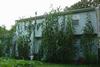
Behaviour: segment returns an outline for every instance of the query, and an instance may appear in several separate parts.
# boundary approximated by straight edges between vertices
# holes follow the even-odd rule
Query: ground
[[[57,64],[45,63],[38,61],[33,60],[35,61],[20,60],[10,59],[5,58],[7,59],[3,58],[0,58],[0,67],[91,67],[91,65],[80,65],[76,64],[78,65],[72,64]],[[98,66],[94,66],[92,67],[96,67]]]

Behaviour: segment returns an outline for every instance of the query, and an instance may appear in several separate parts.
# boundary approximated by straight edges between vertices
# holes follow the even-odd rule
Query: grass
[[[32,61],[20,60],[10,59],[0,58],[0,67],[92,67],[89,65],[82,65],[68,64],[57,64],[45,63],[38,61],[34,61],[36,60]],[[95,67],[97,66],[92,66]]]

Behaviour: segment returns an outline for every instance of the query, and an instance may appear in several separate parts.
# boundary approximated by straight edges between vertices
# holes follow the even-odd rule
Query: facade
[[[41,15],[43,16],[39,16],[28,18],[17,20],[16,21],[16,30],[14,38],[14,42],[15,41],[21,36],[25,36],[28,41],[29,41],[30,51],[31,55],[33,53],[38,53],[40,47],[39,47],[41,44],[42,33],[42,29],[40,26],[38,29],[37,25],[38,27],[38,24],[42,23],[45,19],[46,15]],[[73,10],[65,12],[61,12],[59,16],[58,17],[58,22],[66,22],[67,18],[65,18],[69,15],[72,15],[73,23],[74,27],[75,25],[75,31],[76,29],[75,35],[80,36],[83,34],[83,29],[85,25],[87,22],[87,20],[91,21],[92,24],[94,28],[95,32],[95,33],[99,38],[100,34],[100,6],[99,6],[95,8],[88,8]],[[75,44],[79,45],[79,43],[80,39],[79,38]],[[16,49],[17,52],[17,47]],[[17,46],[17,42],[16,45]]]

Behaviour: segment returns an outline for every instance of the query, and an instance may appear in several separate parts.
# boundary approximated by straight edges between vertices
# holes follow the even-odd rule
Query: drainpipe
[[[100,3],[97,8],[96,6],[96,12],[97,24],[97,31],[98,43],[98,54],[97,61],[99,62],[100,57],[99,59],[100,53],[99,54],[100,48]]]

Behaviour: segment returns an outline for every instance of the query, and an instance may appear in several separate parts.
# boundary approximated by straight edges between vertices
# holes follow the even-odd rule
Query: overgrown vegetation
[[[83,0],[79,1],[78,3],[76,3],[69,8],[70,9],[76,9],[87,8],[92,7],[96,7],[100,4],[100,0]]]
[[[6,30],[6,27],[5,26],[1,26],[0,29],[0,57],[3,56],[7,57],[11,57],[11,53],[12,43],[13,34],[15,30],[15,27],[13,27],[10,31]]]
[[[20,36],[18,39],[17,43],[18,45],[18,58],[23,59],[28,59],[29,57],[29,47],[28,40],[26,40],[25,36]]]
[[[75,30],[73,25],[72,16],[70,15],[64,16],[66,15],[61,16],[60,12],[59,8],[58,10],[54,10],[47,14],[47,15],[44,22],[37,25],[36,22],[36,18],[35,17],[35,22],[33,25],[32,23],[32,19],[27,20],[28,23],[29,21],[29,26],[26,27],[28,28],[25,28],[28,33],[25,33],[25,35],[19,36],[16,39],[16,41],[13,45],[12,40],[14,35],[15,29],[16,26],[15,26],[9,31],[6,30],[5,27],[0,27],[0,57],[6,57],[11,58],[15,57],[13,58],[26,59],[24,60],[29,59],[30,54],[31,55],[34,55],[34,57],[33,59],[47,62],[54,63],[75,63],[77,62],[75,59],[77,51],[75,48],[75,44],[74,46],[75,41],[77,41],[74,32],[75,34]],[[98,48],[92,48],[96,46],[96,35],[94,31],[94,29],[90,20],[88,20],[83,30],[83,34],[81,36],[81,43],[80,43],[83,55],[82,60],[83,58],[84,63],[97,63],[97,58],[96,49]],[[42,40],[41,47],[39,48],[39,52],[37,55],[35,52],[36,47],[35,45],[38,45],[35,42],[35,29],[39,27],[40,25],[42,28]],[[88,1],[87,0],[83,0],[82,3],[82,5],[80,5],[80,2],[74,6],[71,7],[71,9],[75,9],[82,8],[90,7],[91,6],[90,2],[89,5],[88,5],[83,4]],[[0,63],[2,61],[1,65],[5,65],[5,58],[4,59],[0,59]],[[17,64],[21,64],[15,60],[11,60],[11,65],[7,64],[7,65],[11,66],[13,63],[13,61],[17,62]],[[32,62],[21,61],[23,62],[21,62],[24,66],[24,64],[28,64]],[[99,1],[100,0],[97,0],[95,5],[94,3],[92,5],[96,7]],[[59,21],[59,17],[60,18],[63,17],[63,20],[61,21]],[[16,57],[15,53],[17,52],[18,54]],[[47,65],[51,65],[49,64],[45,64],[42,66]],[[6,58],[7,62],[10,62],[8,58],[8,61]],[[62,65],[61,67],[65,67],[65,64],[64,66]],[[57,65],[57,67],[60,67],[58,64]],[[89,0],[89,2],[91,1],[92,3],[92,0]],[[33,61],[32,63],[34,65],[35,65]],[[93,2],[96,1],[94,0],[93,0]],[[82,62],[80,61],[78,61],[78,62]],[[40,65],[42,62],[40,63],[39,61]],[[33,47],[35,48],[30,48]],[[15,64],[16,66],[16,63],[14,63]],[[32,40],[33,38],[33,42]],[[37,64],[36,66],[38,66]],[[80,7],[77,7],[78,6]],[[66,19],[68,20],[65,20]],[[26,21],[25,22],[26,24]],[[16,49],[17,47],[17,50]]]
[[[57,64],[45,63],[38,61],[30,61],[22,60],[8,59],[4,58],[0,58],[0,66],[3,67],[95,67],[93,66],[98,67],[96,64],[96,66],[94,65],[76,65],[72,64],[74,65],[70,64]]]
[[[85,26],[83,32],[83,34],[81,40],[81,45],[83,49],[83,53],[85,58],[85,62],[88,63],[96,63],[97,61],[97,54],[94,52],[97,52],[97,48],[93,49],[94,46],[95,48],[97,44],[96,43],[96,36],[94,32],[94,29],[92,25],[91,21],[88,21]]]
[[[63,20],[62,22],[60,21],[59,23],[58,19],[61,18],[57,16],[59,16],[59,11],[55,11],[57,10],[54,11],[49,13],[47,17],[46,18],[46,19],[43,24],[44,24],[43,29],[43,33],[42,31],[43,35],[42,42],[41,48],[42,47],[40,50],[42,49],[42,60],[50,62],[63,63],[69,63],[73,62],[73,59],[75,55],[73,42],[74,40],[74,30],[72,24],[72,20],[71,16],[68,16],[67,19],[68,21]],[[66,22],[67,26],[65,25]],[[66,28],[64,27],[66,26]]]

